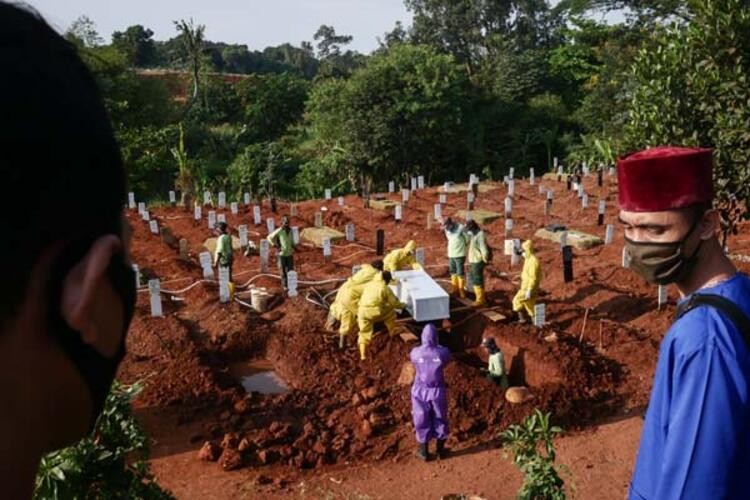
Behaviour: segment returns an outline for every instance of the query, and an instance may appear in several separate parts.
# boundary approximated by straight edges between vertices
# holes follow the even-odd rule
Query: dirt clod
[[[198,454],[199,460],[205,461],[209,461],[214,462],[218,460],[221,452],[221,448],[217,445],[210,441],[206,441],[200,450]]]

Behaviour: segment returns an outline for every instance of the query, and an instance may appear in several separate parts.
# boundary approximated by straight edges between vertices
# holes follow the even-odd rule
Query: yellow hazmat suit
[[[540,263],[534,252],[533,241],[527,240],[522,245],[525,260],[521,277],[521,287],[513,299],[513,310],[517,312],[524,310],[533,321],[534,317],[534,308],[542,275]]]
[[[395,334],[396,309],[402,309],[406,306],[401,303],[386,283],[381,274],[377,274],[364,288],[359,302],[358,315],[359,336],[358,341],[361,359],[366,359],[366,348],[372,340],[375,322],[384,322],[390,336]]]
[[[370,282],[380,271],[368,264],[364,264],[360,270],[351,277],[342,285],[337,293],[336,297],[330,308],[330,312],[336,320],[340,322],[339,334],[345,336],[349,334],[355,326],[360,298],[366,284]]]
[[[411,269],[420,270],[423,268],[417,262],[415,256],[416,244],[412,239],[402,248],[391,251],[384,259],[384,270],[392,272],[397,271]]]

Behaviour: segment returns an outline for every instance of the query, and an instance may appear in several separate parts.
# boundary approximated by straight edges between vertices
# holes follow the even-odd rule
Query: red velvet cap
[[[634,212],[656,212],[682,208],[698,203],[709,202],[713,199],[712,154],[711,149],[661,146],[634,153],[623,157],[618,160],[619,203],[622,210]]]

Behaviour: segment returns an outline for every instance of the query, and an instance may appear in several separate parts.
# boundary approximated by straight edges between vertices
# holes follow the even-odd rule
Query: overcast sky
[[[154,31],[156,40],[165,40],[176,35],[172,20],[191,17],[197,22],[205,25],[207,40],[247,44],[252,51],[288,42],[298,46],[302,40],[312,41],[312,36],[321,24],[333,25],[338,34],[347,34],[355,37],[350,48],[366,53],[378,47],[376,38],[391,30],[398,19],[408,26],[411,19],[401,0],[137,0],[26,0],[26,2],[40,12],[50,24],[62,32],[80,15],[86,15],[94,21],[101,36],[108,42],[113,31],[121,30],[131,25],[140,24]]]

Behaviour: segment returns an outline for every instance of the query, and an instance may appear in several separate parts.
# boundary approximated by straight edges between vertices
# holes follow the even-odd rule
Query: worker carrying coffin
[[[364,288],[359,303],[357,319],[359,328],[358,342],[361,360],[366,359],[367,348],[372,340],[374,329],[374,323],[383,322],[390,336],[396,335],[396,311],[402,309],[407,306],[400,302],[388,285],[392,279],[390,271],[384,271],[375,276]]]
[[[421,270],[422,266],[416,261],[415,252],[417,247],[414,241],[410,239],[403,248],[397,249],[390,252],[384,259],[384,270],[392,272],[410,269]]]
[[[512,309],[518,314],[519,322],[524,323],[529,319],[534,320],[534,310],[542,277],[541,267],[539,261],[534,252],[533,241],[527,240],[522,245],[522,255],[525,260],[521,276],[521,287],[513,299]]]
[[[377,275],[383,270],[383,260],[377,260],[369,264],[365,264],[339,288],[334,301],[331,305],[326,325],[326,330],[333,331],[336,321],[340,324],[338,332],[340,336],[340,341],[339,346],[343,349],[345,337],[350,334],[356,324],[360,299],[366,285]]]

